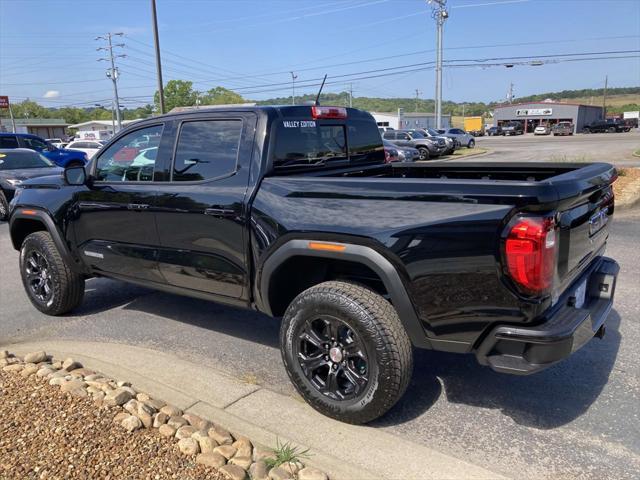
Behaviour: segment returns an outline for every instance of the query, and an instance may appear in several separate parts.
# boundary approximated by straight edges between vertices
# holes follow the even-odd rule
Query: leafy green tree
[[[233,91],[220,86],[218,86],[209,90],[200,97],[202,105],[216,105],[233,104],[244,103],[245,101],[243,97],[237,93]]]
[[[196,104],[197,96],[197,92],[193,90],[193,82],[181,80],[170,80],[164,88],[165,106],[167,112],[176,107],[192,106]],[[160,111],[159,93],[157,90],[154,95],[155,111]]]

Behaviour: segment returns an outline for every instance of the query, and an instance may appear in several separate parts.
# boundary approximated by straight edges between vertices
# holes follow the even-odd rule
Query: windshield
[[[427,137],[421,132],[417,131],[416,131],[412,131],[411,134],[412,138],[417,139],[423,139]]]
[[[45,157],[34,151],[12,151],[0,152],[0,170],[28,169],[33,168],[39,168],[54,167],[55,165]]]
[[[436,136],[440,135],[436,130],[432,128],[428,128],[427,131],[430,134],[428,135]]]

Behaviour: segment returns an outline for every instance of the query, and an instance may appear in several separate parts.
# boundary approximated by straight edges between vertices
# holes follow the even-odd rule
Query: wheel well
[[[41,221],[36,219],[17,218],[12,224],[11,233],[12,244],[16,250],[20,249],[25,238],[32,233],[39,231],[47,231],[45,224]]]
[[[372,269],[365,265],[356,262],[320,257],[293,256],[287,260],[275,270],[269,282],[268,299],[273,316],[282,316],[288,306],[298,294],[307,289],[320,283],[331,280],[343,280],[364,285],[384,296],[389,295],[382,280]]]

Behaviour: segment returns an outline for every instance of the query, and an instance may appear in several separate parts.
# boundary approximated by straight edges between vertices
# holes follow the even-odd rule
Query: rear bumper
[[[542,322],[535,326],[518,326],[502,325],[494,328],[476,350],[476,357],[481,364],[490,366],[493,370],[504,373],[526,375],[538,372],[564,359],[579,349],[595,336],[603,337],[605,331],[604,324],[612,307],[619,265],[611,258],[601,257],[563,293],[554,306],[547,311]],[[576,294],[582,285],[587,285],[583,304],[580,309],[575,307]]]

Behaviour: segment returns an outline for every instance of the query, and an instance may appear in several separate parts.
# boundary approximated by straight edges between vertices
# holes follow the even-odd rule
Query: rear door
[[[72,221],[80,254],[88,265],[98,271],[130,278],[156,282],[162,281],[157,262],[158,237],[155,220],[157,181],[164,180],[164,173],[160,168],[156,168],[157,160],[169,155],[170,150],[169,133],[172,125],[163,121],[131,131],[100,152],[93,163],[92,173],[94,180],[88,189],[79,193],[77,215]],[[154,155],[142,155],[153,150]]]
[[[248,248],[246,198],[249,180],[249,168],[257,119],[256,114],[251,112],[223,112],[216,114],[198,115],[181,119],[176,126],[176,139],[170,164],[171,182],[163,185],[157,200],[157,226],[160,241],[159,258],[159,270],[169,284],[184,288],[219,295],[221,300],[231,301],[248,298]]]

